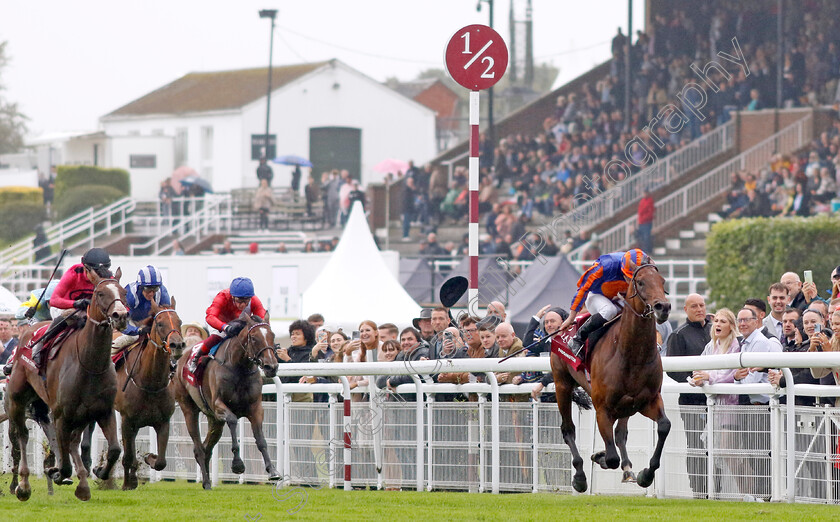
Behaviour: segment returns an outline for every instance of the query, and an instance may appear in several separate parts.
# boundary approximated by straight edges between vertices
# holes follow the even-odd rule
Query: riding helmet
[[[101,248],[91,248],[83,255],[81,260],[82,264],[89,268],[96,269],[102,267],[108,269],[111,265],[111,260],[107,251]]]
[[[249,298],[255,295],[253,283],[249,278],[239,277],[233,280],[230,286],[230,293],[232,297],[243,298]]]
[[[136,282],[139,287],[154,286],[162,286],[162,278],[158,269],[152,265],[148,265],[139,271]]]
[[[624,276],[630,280],[633,276],[636,268],[641,265],[651,263],[652,261],[649,256],[640,249],[636,248],[628,251],[623,256],[621,262],[621,270]]]

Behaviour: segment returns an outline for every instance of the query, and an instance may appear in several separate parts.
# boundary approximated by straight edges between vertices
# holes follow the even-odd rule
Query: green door
[[[361,129],[344,127],[321,127],[310,129],[310,145],[309,158],[313,165],[312,171],[318,181],[322,172],[334,169],[342,170],[347,169],[353,179],[361,180]]]

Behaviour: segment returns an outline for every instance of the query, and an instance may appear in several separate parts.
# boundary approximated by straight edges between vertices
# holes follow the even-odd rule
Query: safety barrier
[[[277,401],[264,401],[264,431],[274,463],[290,483],[351,487],[508,492],[571,491],[571,457],[560,433],[560,420],[556,405],[525,400],[534,385],[497,385],[494,373],[486,373],[488,383],[433,384],[418,375],[452,371],[548,371],[548,358],[515,358],[499,364],[497,359],[468,359],[412,362],[280,365],[280,374],[336,376],[341,381],[334,384],[283,384],[277,379],[264,387],[264,394],[274,394]],[[835,467],[840,410],[829,406],[794,406],[796,396],[838,397],[840,390],[837,386],[791,385],[781,391],[768,384],[717,384],[697,388],[667,379],[662,390],[672,428],[654,484],[646,490],[620,482],[622,473],[587,465],[591,494],[653,495],[662,498],[711,498],[718,499],[769,498],[775,501],[839,503],[840,473]],[[718,356],[663,358],[665,371],[751,367],[782,367],[788,382],[794,382],[787,367],[840,367],[840,353],[747,353]],[[211,481],[265,482],[267,478],[248,423],[241,419],[238,427],[246,470],[241,476],[231,472],[230,435],[226,432],[213,454]],[[141,475],[153,480],[199,478],[190,440],[179,410],[171,422],[167,469],[157,473],[141,467]],[[637,415],[630,420],[627,448],[637,472],[646,466],[656,439],[655,423]],[[412,374],[415,383],[399,386],[394,393],[371,385],[355,388],[348,412],[340,401],[351,396],[345,375],[388,375]],[[574,409],[578,446],[584,456],[602,446],[592,412]],[[716,394],[771,394],[769,405],[723,406],[714,403]],[[43,435],[36,429],[28,447],[34,474],[41,473]],[[678,393],[707,394],[707,406],[677,406]],[[151,428],[144,428],[138,438],[138,454],[157,451]],[[476,394],[473,401],[447,402],[439,394]],[[93,454],[101,458],[105,448],[98,429],[93,440]],[[7,430],[3,430],[5,471],[9,469],[9,444]],[[311,393],[325,395],[326,402],[302,402]],[[344,430],[349,430],[351,445],[345,448]],[[369,393],[369,401],[356,400]],[[353,473],[345,475],[348,463]]]

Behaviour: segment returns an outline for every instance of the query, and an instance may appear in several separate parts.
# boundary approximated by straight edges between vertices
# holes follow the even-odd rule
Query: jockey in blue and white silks
[[[117,350],[129,345],[139,337],[140,329],[137,325],[150,316],[152,301],[161,306],[171,306],[171,301],[168,291],[162,283],[162,278],[160,272],[156,267],[149,265],[140,270],[135,282],[126,285],[126,300],[129,310],[129,322],[121,337],[114,341],[113,348]]]

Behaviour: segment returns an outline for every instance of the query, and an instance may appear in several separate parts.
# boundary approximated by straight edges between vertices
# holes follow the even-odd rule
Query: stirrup
[[[2,369],[3,374],[7,376],[10,376],[12,372],[13,366],[13,361],[11,360],[4,364],[4,365]]]

